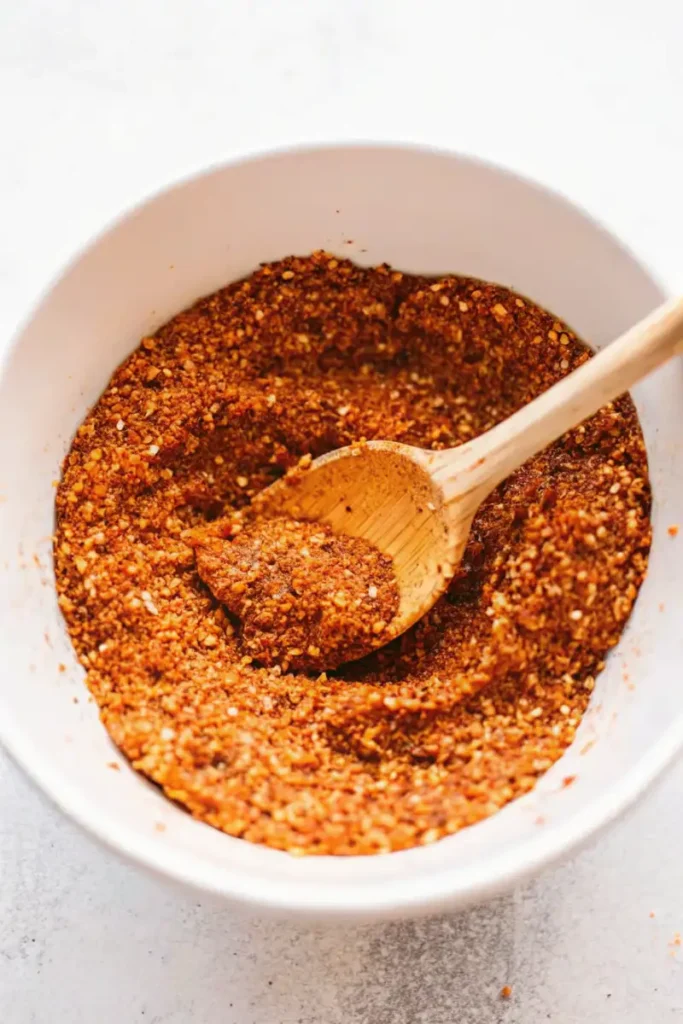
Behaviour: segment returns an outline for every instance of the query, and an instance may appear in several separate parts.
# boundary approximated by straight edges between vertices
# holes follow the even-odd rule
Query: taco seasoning
[[[322,252],[268,264],[180,313],[140,345],[118,370],[75,436],[57,494],[55,561],[59,603],[108,733],[135,767],[198,818],[241,838],[298,854],[372,854],[430,843],[488,816],[531,788],[571,743],[607,653],[620,638],[647,568],[650,495],[643,436],[630,398],[623,396],[524,465],[489,496],[476,516],[463,562],[447,592],[413,629],[365,658],[351,661],[356,641],[395,612],[392,568],[372,546],[360,551],[317,524],[261,521],[254,497],[299,462],[363,439],[388,439],[435,449],[462,444],[498,423],[590,357],[588,349],[562,321],[505,287],[460,276],[426,280],[383,266],[367,269]]]

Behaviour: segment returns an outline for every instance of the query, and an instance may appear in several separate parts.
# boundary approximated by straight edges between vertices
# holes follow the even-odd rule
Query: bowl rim
[[[49,760],[33,742],[27,730],[13,722],[0,695],[0,743],[27,775],[66,815],[105,846],[133,864],[204,893],[228,899],[249,908],[302,915],[360,919],[364,916],[395,916],[434,912],[449,906],[464,907],[500,893],[574,852],[628,810],[683,749],[683,713],[673,720],[664,733],[605,795],[588,802],[562,824],[539,830],[535,836],[469,867],[443,868],[406,885],[406,879],[389,879],[381,884],[350,881],[341,886],[332,881],[309,879],[304,887],[283,879],[198,861],[193,854],[175,850],[171,844],[161,844],[129,828],[112,827],[108,814],[74,785],[56,781]],[[498,163],[452,149],[414,142],[348,139],[256,148],[184,174],[143,195],[78,245],[48,280],[0,353],[1,380],[24,332],[50,295],[85,256],[116,229],[150,203],[229,168],[317,152],[391,150],[450,159],[513,179],[569,210],[594,231],[602,235],[623,252],[664,293],[662,282],[616,235],[582,207],[560,191]],[[402,857],[402,850],[382,856]]]

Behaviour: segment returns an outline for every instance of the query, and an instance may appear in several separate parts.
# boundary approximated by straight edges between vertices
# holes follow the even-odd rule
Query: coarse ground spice
[[[329,526],[277,517],[243,527],[230,517],[190,539],[196,549],[197,571],[217,600],[241,620],[241,646],[263,665],[278,665],[283,672],[292,669],[324,670],[361,656],[379,640],[399,608],[399,591],[391,560],[365,539],[334,534]]]
[[[197,572],[196,537],[218,519],[248,517],[250,499],[299,461],[364,438],[385,438],[437,449],[465,442],[503,419],[590,356],[566,324],[504,287],[458,276],[427,281],[383,267],[363,269],[324,253],[269,264],[182,312],[141,344],[119,369],[74,438],[58,491],[55,561],[60,604],[106,728],[133,765],[198,817],[229,833],[295,853],[370,854],[428,843],[484,818],[529,789],[571,743],[607,652],[619,639],[645,573],[650,539],[648,475],[643,440],[632,401],[623,396],[528,462],[488,498],[476,517],[460,572],[437,605],[410,632],[366,658],[320,675],[257,661],[226,610]]]

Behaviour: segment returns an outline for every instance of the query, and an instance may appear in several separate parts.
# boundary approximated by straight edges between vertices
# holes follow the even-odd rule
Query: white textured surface
[[[0,345],[54,267],[84,238],[131,201],[177,175],[251,147],[333,137],[403,138],[443,144],[489,157],[547,181],[588,207],[621,235],[672,289],[682,287],[683,61],[683,8],[677,0],[583,0],[561,5],[543,0],[408,3],[401,0],[198,0],[191,6],[178,0],[23,1],[0,9],[0,224]],[[4,1024],[428,1024],[541,1024],[662,1024],[683,1019],[683,949],[669,945],[683,928],[682,768],[679,764],[630,817],[572,863],[501,900],[453,919],[327,930],[239,918],[149,881],[91,845],[41,799],[0,753],[0,1018]],[[497,994],[506,982],[514,986],[512,1000],[501,1002]]]

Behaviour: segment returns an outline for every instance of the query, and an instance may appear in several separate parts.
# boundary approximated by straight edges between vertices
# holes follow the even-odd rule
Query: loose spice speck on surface
[[[372,854],[430,843],[484,818],[531,788],[572,742],[607,653],[621,635],[647,568],[650,496],[644,443],[632,402],[624,395],[531,460],[496,489],[479,510],[460,569],[446,593],[413,629],[373,654],[330,671],[303,670],[249,647],[248,630],[198,573],[199,549],[193,538],[231,522],[247,526],[253,499],[274,480],[310,458],[363,439],[391,439],[437,450],[466,442],[499,422],[590,357],[587,348],[555,317],[501,286],[456,276],[427,281],[384,266],[367,270],[327,253],[270,263],[180,313],[140,345],[118,370],[75,436],[56,496],[57,524],[54,551],[59,603],[105,726],[132,765],[198,818],[244,839],[300,854]]]

